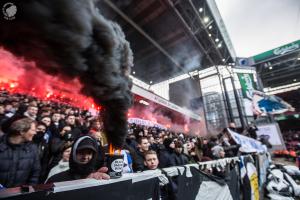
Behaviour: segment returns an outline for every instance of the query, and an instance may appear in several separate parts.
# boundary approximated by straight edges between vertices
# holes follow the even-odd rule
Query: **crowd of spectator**
[[[65,104],[40,99],[22,94],[10,94],[6,91],[0,91],[0,123],[1,127],[0,150],[0,185],[5,188],[20,186],[26,184],[38,184],[86,178],[109,179],[106,165],[105,154],[109,152],[109,145],[103,130],[100,116],[93,116],[88,111]],[[127,137],[123,149],[117,151],[124,156],[124,162],[123,173],[132,173],[193,163],[228,157],[237,156],[239,147],[230,136],[226,129],[218,135],[209,137],[189,136],[182,133],[178,133],[153,127],[148,127],[135,124],[129,124]],[[228,127],[234,130],[235,126],[232,122]]]

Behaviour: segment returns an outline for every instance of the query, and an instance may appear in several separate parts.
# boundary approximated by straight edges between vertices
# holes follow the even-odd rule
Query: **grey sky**
[[[266,51],[291,42],[300,39],[300,0],[215,0],[228,32],[238,57],[249,57]]]

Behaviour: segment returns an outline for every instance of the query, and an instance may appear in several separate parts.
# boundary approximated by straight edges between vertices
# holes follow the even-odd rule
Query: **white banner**
[[[151,127],[157,127],[161,129],[166,129],[166,127],[160,124],[152,122],[152,121],[142,119],[138,118],[128,118],[128,123],[134,123],[140,125]]]
[[[286,149],[285,144],[283,140],[281,132],[279,127],[277,123],[273,123],[271,124],[260,125],[258,127],[257,125],[258,131],[256,131],[258,137],[266,137],[272,146],[271,150],[284,150]]]
[[[258,152],[262,153],[267,151],[266,147],[263,146],[261,142],[237,133],[227,128],[228,132],[229,132],[236,143],[241,145],[240,149],[239,149],[240,151],[245,153]]]

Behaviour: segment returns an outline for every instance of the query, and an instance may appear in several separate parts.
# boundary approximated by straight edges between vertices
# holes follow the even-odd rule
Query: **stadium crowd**
[[[87,178],[104,179],[109,179],[106,165],[105,154],[109,152],[109,145],[104,132],[100,116],[93,116],[88,111],[62,103],[39,99],[22,94],[11,94],[6,91],[0,91],[0,123],[1,127],[0,148],[0,182],[2,189],[24,185],[39,184]],[[123,149],[118,152],[124,156],[123,173],[132,173],[155,169],[182,165],[227,157],[237,156],[239,147],[230,136],[226,129],[217,136],[212,136],[208,138],[191,136],[181,133],[175,133],[169,130],[164,130],[154,127],[148,127],[135,124],[128,124],[128,135]],[[228,128],[235,129],[235,125],[231,122]]]

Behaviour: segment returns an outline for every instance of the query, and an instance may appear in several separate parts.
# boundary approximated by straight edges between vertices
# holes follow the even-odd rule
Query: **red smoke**
[[[137,95],[135,95],[135,99],[133,107],[129,110],[128,115],[129,118],[138,118],[151,121],[160,124],[173,131],[178,133],[179,132],[196,135],[203,135],[207,134],[203,131],[202,122],[196,120],[192,120],[182,114],[175,111],[169,109]],[[146,105],[140,102],[140,100],[146,101],[150,105]]]
[[[56,101],[72,105],[78,107],[86,109],[92,108],[98,110],[102,107],[95,104],[92,98],[84,96],[79,92],[82,86],[77,79],[71,80],[67,79],[63,77],[57,77],[51,76],[45,73],[38,68],[34,62],[27,61],[22,58],[17,58],[11,53],[0,47],[0,88],[5,89],[11,92],[16,93],[23,93],[40,98],[40,99]]]

